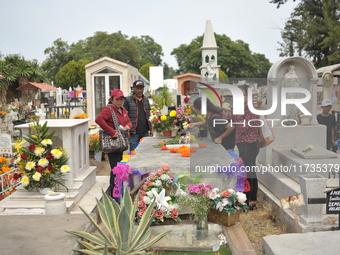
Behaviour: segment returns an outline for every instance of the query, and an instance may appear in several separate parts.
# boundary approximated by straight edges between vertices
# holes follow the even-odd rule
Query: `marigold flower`
[[[169,115],[171,116],[169,117],[176,117],[177,113],[175,110],[172,110]]]
[[[163,121],[167,120],[167,116],[163,115],[159,118]]]

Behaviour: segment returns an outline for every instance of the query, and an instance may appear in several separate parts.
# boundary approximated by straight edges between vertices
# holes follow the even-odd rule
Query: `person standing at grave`
[[[116,117],[119,125],[128,130],[132,129],[132,124],[128,116],[126,109],[122,106],[124,101],[124,95],[122,91],[118,89],[111,90],[111,97],[109,98],[109,102],[107,106],[103,108],[100,114],[96,117],[95,121],[103,130],[114,138],[118,138],[118,133],[116,130],[111,109],[113,110]],[[115,174],[113,174],[112,170],[122,159],[123,152],[116,152],[112,153],[107,153],[110,165],[110,180],[109,193],[113,198],[112,194],[115,184],[114,185]]]
[[[256,158],[259,152],[259,127],[260,125],[259,116],[251,112],[248,106],[248,85],[243,85],[238,87],[242,90],[244,97],[244,115],[234,115],[234,120],[236,128],[235,141],[237,147],[239,151],[239,155],[247,169],[247,179],[249,183],[250,187],[250,191],[245,193],[247,198],[247,202],[250,210],[257,210],[257,205],[256,207],[257,199],[258,183],[256,171]],[[249,120],[252,126],[248,125]]]
[[[235,126],[230,126],[230,121],[226,124],[227,123],[222,124],[218,124],[220,119],[224,120],[221,114],[221,109],[213,104],[208,98],[207,100],[207,109],[206,120],[201,122],[191,123],[188,127],[189,129],[198,126],[207,125],[208,129],[211,139],[217,144],[221,144],[226,150],[231,149],[233,150],[235,145]],[[202,103],[202,98],[197,98],[193,104],[195,110],[201,115]]]
[[[128,115],[132,123],[132,127],[130,131],[130,152],[136,149],[138,143],[142,137],[153,136],[152,126],[149,120],[150,114],[150,109],[151,111],[150,104],[148,98],[144,96],[143,92],[145,87],[144,82],[140,80],[136,80],[133,84],[133,94],[127,97],[124,103],[124,108],[128,111]]]
[[[317,115],[317,120],[319,124],[327,126],[326,127],[326,141],[327,141],[326,145],[326,149],[328,150],[332,150],[332,148],[335,143],[334,135],[335,133],[335,125],[336,123],[335,116],[330,113],[330,112],[332,108],[332,101],[329,99],[324,99],[321,105],[322,111],[321,113]]]

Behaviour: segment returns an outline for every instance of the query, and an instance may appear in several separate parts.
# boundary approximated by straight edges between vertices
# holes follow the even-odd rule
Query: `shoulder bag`
[[[109,153],[122,152],[128,149],[128,137],[127,139],[128,134],[128,130],[122,130],[119,128],[119,124],[116,116],[113,109],[109,106],[108,107],[110,108],[112,116],[115,126],[116,132],[118,132],[118,137],[114,138],[107,133],[103,130],[100,130],[99,133],[100,146],[101,150],[105,153]]]

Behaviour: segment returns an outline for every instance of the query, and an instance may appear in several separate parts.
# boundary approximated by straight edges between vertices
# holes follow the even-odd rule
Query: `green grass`
[[[224,246],[221,246],[220,250],[216,252],[209,251],[205,252],[193,251],[190,252],[186,251],[160,251],[155,253],[155,254],[160,255],[218,255],[216,254],[223,255],[231,255],[231,254],[226,245],[222,245]]]

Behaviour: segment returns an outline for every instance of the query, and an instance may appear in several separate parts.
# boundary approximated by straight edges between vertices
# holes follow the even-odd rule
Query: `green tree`
[[[165,62],[163,66],[164,74],[164,79],[171,79],[178,74],[176,70],[172,67],[168,67],[170,66],[166,63]]]
[[[269,70],[270,64],[269,60],[264,57],[261,58],[261,62],[264,66],[259,74],[260,68],[256,62],[259,58],[257,53],[252,53],[249,48],[248,44],[240,40],[232,41],[228,36],[215,34],[216,42],[219,47],[218,52],[218,64],[221,65],[221,69],[229,78],[242,77],[255,77],[259,78],[266,77],[267,73],[262,71],[266,69]],[[183,44],[176,48],[170,54],[174,55],[178,63],[180,73],[192,72],[193,73],[198,73],[200,69],[198,68],[202,65],[201,50],[203,40],[203,36],[198,36],[188,45]]]
[[[150,80],[150,67],[155,65],[152,65],[154,64],[148,63],[144,65],[140,68],[139,72],[147,79]]]
[[[58,38],[58,39],[54,41],[52,46],[48,48],[45,49],[44,54],[48,56],[46,60],[42,63],[42,68],[47,74],[47,76],[50,80],[55,81],[55,77],[59,70],[71,60],[71,58],[69,52],[70,46],[64,40],[63,42],[61,38]]]
[[[140,38],[136,37],[131,37],[130,41],[137,46],[139,50],[140,66],[142,66],[148,63],[150,63],[154,65],[154,66],[158,66],[162,65],[162,58],[160,57],[164,56],[164,54],[162,50],[162,47],[154,41],[154,39],[149,36],[141,36]]]
[[[320,67],[339,63],[340,59],[340,11],[340,0],[301,0],[292,13],[290,18],[286,23],[282,33],[283,42],[280,45],[281,56],[291,56],[296,55],[303,56],[311,60],[317,68]],[[274,0],[271,2],[277,4],[279,9],[281,4],[285,4],[286,0]]]
[[[68,89],[71,85],[71,87],[75,87],[78,85],[83,86],[81,87],[86,87],[85,70],[85,65],[89,63],[89,61],[87,60],[80,60],[77,62],[73,60],[72,60],[59,70],[59,71],[56,76],[56,82],[58,86],[64,89]]]
[[[23,56],[16,54],[4,56],[4,59],[0,58],[0,72],[4,78],[0,80],[0,104],[4,104],[9,103],[14,101],[14,98],[19,98],[19,91],[15,90],[20,86],[24,85],[29,82],[48,82],[48,79],[46,77],[46,73],[44,73],[36,60],[30,61],[25,60]],[[21,102],[26,104],[26,100],[31,99],[38,90],[25,90],[21,92]]]

